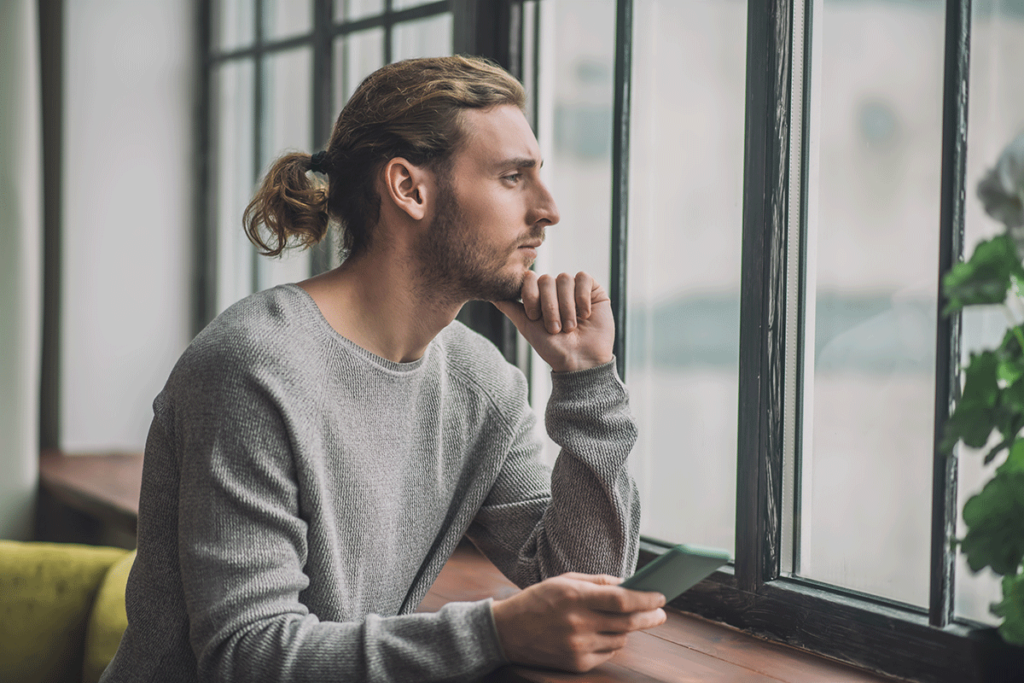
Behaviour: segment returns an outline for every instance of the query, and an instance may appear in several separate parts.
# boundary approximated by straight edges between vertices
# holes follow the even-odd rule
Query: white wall
[[[31,536],[38,467],[38,432],[41,278],[41,153],[40,100],[36,4],[33,0],[6,0],[0,4],[0,176],[0,234],[4,248],[0,250],[0,473],[0,539],[27,539]]]
[[[61,446],[65,451],[142,450],[152,414],[151,403],[189,339],[190,249],[193,209],[191,167],[193,116],[194,3],[177,0],[76,0],[66,3],[65,27],[62,310],[61,315]]]

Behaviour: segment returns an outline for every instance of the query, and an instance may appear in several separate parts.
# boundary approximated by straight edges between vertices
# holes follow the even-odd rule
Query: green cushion
[[[21,683],[78,682],[81,678],[85,628],[94,598],[102,580],[113,563],[127,554],[127,550],[66,544],[28,543],[0,540],[0,681],[17,681]]]
[[[125,605],[125,591],[129,573],[137,552],[132,551],[114,563],[107,572],[96,597],[86,630],[82,678],[82,683],[97,683],[101,675],[115,654],[128,623]]]

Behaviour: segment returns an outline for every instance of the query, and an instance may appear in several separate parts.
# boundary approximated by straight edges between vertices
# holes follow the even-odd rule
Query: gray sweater
[[[138,554],[127,587],[128,628],[103,681],[444,681],[476,679],[504,663],[489,601],[449,604],[436,614],[414,612],[464,534],[519,587],[568,571],[627,575],[636,564],[640,504],[625,462],[637,434],[614,363],[581,372],[553,374],[553,393],[546,412],[547,433],[563,448],[552,472],[542,464],[524,377],[489,342],[455,321],[433,340],[421,360],[399,364],[378,357],[335,333],[304,290],[290,284],[248,297],[221,314],[189,345],[154,404],[155,415],[147,441],[138,527]]]

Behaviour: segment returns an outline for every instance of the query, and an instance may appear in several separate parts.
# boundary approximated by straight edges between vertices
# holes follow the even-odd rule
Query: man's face
[[[424,284],[436,294],[444,293],[456,299],[517,300],[526,274],[537,255],[536,251],[544,239],[545,228],[558,222],[559,216],[554,200],[539,176],[541,162],[538,144],[521,111],[515,106],[507,105],[485,110],[463,111],[462,122],[466,136],[462,149],[455,155],[449,171],[438,173],[436,209],[431,224],[420,244],[420,274]]]

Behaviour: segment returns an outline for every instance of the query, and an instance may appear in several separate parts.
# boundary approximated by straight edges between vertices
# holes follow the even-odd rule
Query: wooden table
[[[668,622],[652,630],[631,635],[628,646],[605,664],[586,674],[578,675],[519,667],[505,667],[487,679],[493,682],[565,683],[569,682],[608,683],[876,683],[893,680],[870,674],[799,650],[760,640],[725,626],[669,609]],[[52,451],[41,454],[41,488],[61,503],[109,524],[135,533],[143,456],[128,454],[71,456]],[[464,542],[455,552],[420,605],[420,611],[436,611],[448,602],[510,597],[519,590],[470,544]]]

